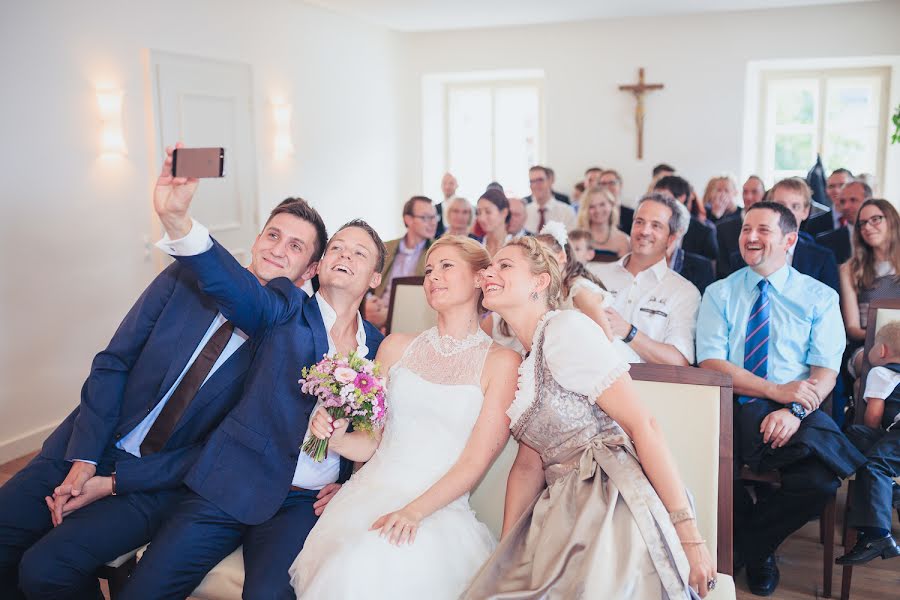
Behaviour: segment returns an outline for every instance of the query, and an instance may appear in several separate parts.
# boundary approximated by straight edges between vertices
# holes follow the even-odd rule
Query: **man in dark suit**
[[[859,209],[864,201],[872,198],[872,189],[863,181],[851,181],[843,186],[836,204],[842,220],[845,224],[831,231],[819,234],[816,238],[816,242],[832,251],[839,265],[846,262],[852,254],[852,247],[851,243],[852,229],[855,225]]]
[[[677,232],[677,236],[667,248],[668,267],[692,283],[702,295],[708,285],[715,281],[715,275],[713,262],[703,257],[686,251],[681,247],[681,242],[687,230],[690,215],[685,205],[678,203],[682,217],[679,222],[684,224],[683,228]]]
[[[169,266],[150,284],[126,316],[106,348],[95,357],[78,406],[45,442],[39,455],[0,489],[0,598],[19,598],[18,585],[28,598],[101,598],[95,572],[100,565],[148,542],[165,517],[186,493],[182,480],[202,451],[204,442],[238,400],[254,349],[246,334],[221,314],[214,300],[202,292],[195,275],[178,263]],[[316,212],[300,199],[288,199],[276,208],[252,247],[250,268],[241,270],[258,286],[279,277],[290,285],[309,274],[315,247],[325,244],[324,225]],[[277,231],[285,235],[301,229],[310,251],[290,258],[286,237],[271,235]]]
[[[555,182],[555,171],[549,167],[544,167],[548,177],[549,183],[553,197],[563,203],[571,205],[571,201],[568,195],[564,194],[553,189]]]
[[[359,306],[368,289],[379,285],[385,254],[384,245],[374,230],[363,221],[350,221],[331,238],[317,267],[321,288],[311,299],[283,278],[264,287],[247,277],[234,258],[210,237],[207,230],[187,215],[194,191],[176,186],[155,196],[155,207],[168,236],[160,244],[198,277],[203,287],[216,300],[224,314],[257,341],[257,350],[240,400],[215,431],[184,481],[191,490],[174,510],[149,547],[123,591],[123,598],[186,598],[208,571],[239,546],[243,546],[245,576],[243,593],[246,598],[294,597],[287,571],[316,521],[315,503],[319,487],[348,479],[353,465],[332,452],[319,464],[300,451],[317,398],[302,392],[297,381],[302,368],[317,363],[324,354],[352,352],[374,359],[383,336],[359,315]]]
[[[718,247],[715,229],[703,223],[692,216],[686,233],[682,242],[682,247],[685,251],[702,256],[714,262],[718,256]],[[690,184],[684,179],[676,175],[670,175],[662,178],[655,185],[655,190],[665,192],[671,195],[681,203],[685,205],[691,192]]]
[[[840,294],[840,289],[838,269],[834,256],[828,249],[816,244],[809,234],[800,231],[796,244],[788,250],[787,263],[801,273],[809,276],[827,285]],[[783,179],[774,185],[769,195],[773,201],[789,209],[794,215],[798,224],[808,217],[811,207],[811,191],[805,181],[797,177]],[[746,266],[738,248],[730,257],[730,273]]]

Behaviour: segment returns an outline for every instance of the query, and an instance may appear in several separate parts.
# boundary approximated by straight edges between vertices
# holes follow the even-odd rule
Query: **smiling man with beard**
[[[299,449],[308,431],[309,418],[317,404],[316,398],[302,392],[298,383],[302,368],[317,363],[324,354],[355,352],[373,359],[383,336],[359,315],[359,306],[368,288],[379,285],[386,249],[375,231],[362,220],[349,221],[328,241],[317,268],[321,288],[312,299],[286,279],[276,279],[263,287],[188,214],[196,182],[175,179],[169,190],[157,190],[153,203],[167,234],[159,245],[197,276],[203,289],[218,303],[220,311],[258,345],[241,398],[212,435],[184,481],[190,490],[156,535],[122,593],[122,598],[186,598],[214,565],[242,545],[245,574],[243,595],[249,598],[294,597],[288,579],[288,568],[302,547],[323,506],[334,491],[333,483],[347,481],[353,464],[332,453],[318,464]]]
[[[701,366],[731,375],[734,387],[734,444],[737,467],[746,464],[755,472],[778,470],[782,484],[775,492],[754,503],[744,486],[736,480],[734,502],[735,567],[746,564],[749,589],[756,595],[771,596],[778,584],[780,576],[773,552],[792,533],[820,514],[829,497],[834,497],[840,481],[866,462],[828,415],[817,409],[834,387],[845,343],[845,334],[836,292],[821,282],[802,274],[786,263],[789,249],[796,243],[798,226],[795,216],[786,206],[772,202],[760,202],[747,209],[740,236],[740,253],[747,266],[707,288],[698,316],[697,358]]]
[[[688,366],[694,362],[694,327],[701,296],[695,286],[668,266],[667,249],[676,239],[683,226],[684,214],[678,210],[677,201],[668,194],[652,193],[642,197],[635,212],[631,233],[631,252],[615,263],[591,263],[590,269],[614,296],[613,305],[605,310],[615,337],[614,343],[630,362],[642,362]]]

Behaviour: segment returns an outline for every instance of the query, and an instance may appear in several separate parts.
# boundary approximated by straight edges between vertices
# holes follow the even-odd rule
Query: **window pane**
[[[807,170],[813,166],[816,160],[813,141],[813,134],[801,133],[797,134],[775,134],[775,152],[774,171],[780,171]]]
[[[538,163],[539,133],[539,95],[537,87],[517,87],[497,88],[495,92],[494,117],[495,135],[495,167],[494,178],[504,186],[508,195],[522,196],[529,194],[528,167]]]
[[[876,77],[842,77],[829,79],[826,84],[825,133],[823,153],[823,160],[827,169],[842,167],[847,168],[854,172],[865,172],[874,173],[877,169],[877,159],[880,106],[880,79]]]
[[[770,87],[770,108],[774,108],[775,125],[801,124],[810,125],[815,124],[816,114],[817,82],[814,80],[776,81]]]
[[[840,167],[847,168],[856,173],[865,172],[874,173],[876,169],[877,157],[877,130],[865,129],[838,129],[826,131],[825,138],[823,161],[828,171]]]
[[[490,88],[459,88],[448,90],[448,168],[456,177],[460,186],[457,193],[474,202],[492,178],[492,126],[491,93]]]

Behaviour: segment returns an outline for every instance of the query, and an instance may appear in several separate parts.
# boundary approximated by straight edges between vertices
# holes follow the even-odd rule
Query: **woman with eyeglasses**
[[[840,270],[842,311],[849,343],[857,347],[852,355],[848,365],[851,374],[857,378],[862,364],[862,348],[866,335],[868,309],[870,302],[879,299],[900,297],[900,215],[891,203],[883,199],[868,199],[861,205],[853,232],[853,254],[849,261],[841,265]]]

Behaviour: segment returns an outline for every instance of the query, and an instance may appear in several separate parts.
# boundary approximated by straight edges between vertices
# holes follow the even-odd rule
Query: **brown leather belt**
[[[290,488],[291,491],[309,491],[309,490],[297,486],[291,485]]]

